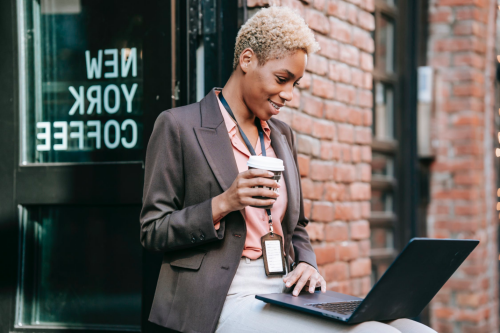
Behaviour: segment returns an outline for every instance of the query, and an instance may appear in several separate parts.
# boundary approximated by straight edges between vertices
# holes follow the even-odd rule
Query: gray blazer
[[[159,325],[183,332],[215,332],[228,290],[240,261],[246,237],[246,224],[240,211],[231,212],[221,222],[219,230],[215,230],[212,218],[211,199],[229,188],[238,174],[232,147],[214,89],[200,102],[162,112],[157,119],[147,148],[143,205],[140,218],[141,226],[141,243],[147,250],[164,252],[162,264],[149,320]],[[278,119],[270,119],[268,123],[271,129],[271,143],[276,155],[284,161],[285,169],[284,175],[288,197],[288,205],[282,225],[288,270],[293,262],[305,262],[317,268],[315,255],[305,228],[308,222],[304,215],[299,171],[297,165],[297,157],[292,130],[288,125]]]

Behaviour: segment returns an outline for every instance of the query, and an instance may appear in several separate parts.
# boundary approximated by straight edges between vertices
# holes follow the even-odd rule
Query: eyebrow
[[[282,71],[286,72],[293,80],[295,77],[295,75],[293,73],[286,69],[282,69]]]

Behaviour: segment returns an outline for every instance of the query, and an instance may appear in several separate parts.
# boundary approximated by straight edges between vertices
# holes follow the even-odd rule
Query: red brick
[[[364,70],[369,72],[373,71],[373,69],[374,63],[372,54],[367,53],[365,52],[361,52],[360,55],[360,67]]]
[[[317,34],[315,37],[319,44],[321,48],[318,53],[321,55],[326,57],[330,59],[339,59],[340,54],[340,50],[338,41],[333,40]]]
[[[309,173],[309,171],[310,157],[302,154],[298,154],[298,164],[300,172],[300,175],[303,177],[307,177]]]
[[[323,102],[319,99],[311,96],[307,94],[302,94],[302,108],[304,112],[313,116],[320,118],[322,118],[323,114]]]
[[[351,71],[352,83],[355,86],[359,88],[363,88],[364,86],[364,72],[358,69],[353,68]]]
[[[472,21],[462,21],[456,23],[453,28],[453,31],[455,35],[472,35],[479,36],[481,37],[485,35],[485,32],[483,27],[480,23]]]
[[[368,11],[369,12],[374,12],[375,8],[375,0],[365,0],[361,3],[360,7]]]
[[[368,258],[360,258],[353,261],[349,264],[350,268],[350,276],[353,277],[359,277],[366,276],[371,274],[371,260]]]
[[[311,241],[320,241],[324,240],[324,223],[319,223],[311,222],[306,226],[306,230],[308,234]]]
[[[352,86],[339,83],[336,86],[337,96],[336,100],[349,104],[354,104],[356,99],[356,89]]]
[[[364,29],[369,31],[373,31],[375,28],[375,22],[373,14],[360,10],[358,14],[358,20],[357,20],[360,27]]]
[[[302,90],[303,89],[309,89],[310,86],[312,81],[312,76],[311,74],[306,72],[300,81],[298,88]]]
[[[344,104],[337,102],[325,102],[324,106],[325,116],[328,119],[333,120],[337,122],[348,122],[349,118],[350,109]]]
[[[321,222],[329,222],[333,221],[334,213],[334,207],[332,203],[328,202],[313,202],[312,211],[312,218],[314,221]]]
[[[368,219],[371,215],[371,207],[370,202],[361,202],[361,218],[366,219]]]
[[[478,69],[483,69],[484,67],[484,58],[479,55],[475,53],[469,53],[471,52],[467,53],[462,53],[454,55],[453,60],[453,64],[456,66],[470,66],[474,67]]]
[[[291,8],[295,11],[300,14],[301,17],[304,17],[304,13],[305,9],[303,4],[299,1],[293,0],[280,0],[281,4],[281,6],[286,6]]]
[[[370,128],[364,127],[355,127],[354,131],[355,141],[356,143],[361,144],[371,144],[372,140],[371,136],[372,132]]]
[[[344,1],[340,0],[329,0],[327,4],[327,11],[328,15],[331,15],[339,18],[343,20],[347,20],[348,14],[347,8],[347,4]]]
[[[356,240],[368,239],[370,235],[370,227],[368,222],[366,221],[355,221],[349,223],[351,239]]]
[[[463,8],[457,8],[456,11],[456,19],[457,21],[473,19],[484,23],[487,23],[488,17],[488,12],[477,8],[470,7],[467,7]]]
[[[319,182],[315,182],[308,178],[302,178],[301,181],[303,196],[304,198],[314,200],[319,200],[322,198],[323,194],[323,183]]]
[[[345,64],[336,62],[330,62],[329,65],[328,76],[331,80],[343,82],[341,83],[350,83],[351,81],[351,70],[349,66]]]
[[[475,38],[467,37],[449,37],[443,39],[434,41],[434,50],[438,52],[449,52],[470,51],[484,53],[486,49],[485,43]]]
[[[352,161],[353,163],[357,163],[361,161],[361,150],[360,146],[356,145],[352,146],[351,147],[351,153]]]
[[[433,309],[433,314],[437,317],[435,318],[444,319],[449,319],[453,317],[455,313],[455,310],[452,308],[442,307],[444,308],[437,308]]]
[[[315,73],[319,75],[325,75],[328,69],[328,64],[326,58],[323,57],[316,54],[311,54],[308,58],[306,69],[311,72]]]
[[[304,216],[308,219],[310,219],[312,207],[312,202],[310,200],[306,199],[303,200],[304,208]]]
[[[358,49],[356,47],[349,45],[340,44],[339,47],[340,51],[339,56],[340,61],[351,65],[354,66],[358,67],[360,62],[360,53]]]
[[[477,205],[473,204],[464,204],[462,205],[456,204],[454,208],[455,215],[458,216],[464,216],[471,215],[473,216],[479,214],[481,210]]]
[[[328,241],[344,241],[348,240],[348,230],[347,223],[338,221],[332,223],[328,223],[325,227],[325,240]]]
[[[482,308],[484,309],[467,310],[459,309],[456,318],[457,321],[466,321],[474,323],[478,323],[485,319],[489,317],[490,313],[489,309],[487,308]]]
[[[323,11],[325,7],[326,3],[326,0],[314,0],[314,2],[313,4],[314,8],[320,11]]]
[[[452,20],[452,12],[451,8],[448,8],[444,7],[442,8],[436,9],[430,12],[429,18],[429,22],[432,23],[450,23]]]
[[[355,27],[353,28],[352,37],[353,45],[369,53],[373,53],[374,51],[374,41],[370,33],[364,30]]]
[[[469,115],[458,115],[452,118],[453,119],[452,121],[454,126],[473,125],[473,126],[482,125],[484,120],[483,120],[482,116],[481,116],[473,114]]]
[[[367,162],[371,162],[372,160],[372,151],[370,146],[361,146],[361,157],[362,161]]]
[[[349,194],[346,189],[345,185],[332,182],[329,182],[325,183],[324,188],[325,200],[332,201],[330,202],[339,201],[344,201],[349,199]]]
[[[350,183],[356,180],[356,168],[354,165],[348,164],[339,164],[335,166],[335,181],[339,182]]]
[[[370,251],[371,247],[370,240],[360,240],[362,241],[358,241],[357,243],[359,247],[359,256],[362,257],[369,257],[370,255]]]
[[[373,86],[373,78],[371,73],[364,73],[363,80],[363,84],[362,88],[370,90],[372,90]]]
[[[438,0],[437,3],[438,6],[462,6],[473,5],[484,6],[484,1],[480,0]]]
[[[334,123],[328,121],[320,120],[314,120],[313,123],[313,128],[312,135],[315,137],[322,139],[326,139],[331,140],[335,135],[335,127]]]
[[[363,116],[363,125],[371,127],[372,126],[373,116],[373,111],[370,109],[364,109]]]
[[[366,200],[370,200],[371,194],[371,189],[369,184],[365,183],[353,183],[349,185],[350,189],[349,188],[351,200],[359,201]]]
[[[340,145],[341,153],[341,161],[345,163],[350,163],[351,161],[351,145],[346,144],[342,144]]]
[[[349,277],[349,267],[348,263],[344,262],[336,262],[334,263],[325,265],[324,268],[325,273],[324,277],[326,281],[340,281],[347,280]]]
[[[357,104],[362,107],[371,108],[373,107],[373,98],[372,91],[362,89],[358,89],[357,92]]]
[[[339,220],[348,221],[352,219],[353,213],[353,208],[351,204],[347,203],[342,203],[339,202],[335,203],[335,210],[334,217],[335,215],[335,220]]]
[[[476,308],[488,302],[488,296],[486,293],[482,292],[467,292],[465,293],[457,293],[456,300],[457,304],[461,306],[466,306]]]
[[[311,134],[312,130],[312,118],[306,115],[302,114],[298,112],[295,112],[292,117],[292,128],[297,131],[302,133]]]
[[[352,292],[350,286],[350,280],[347,280],[343,281],[335,281],[327,285],[327,290],[329,290],[333,291],[350,295]]]
[[[316,255],[317,265],[321,265],[334,262],[336,261],[336,247],[333,245],[325,245],[327,246],[315,247],[314,250]]]
[[[333,38],[341,42],[345,43],[349,43],[351,42],[352,34],[352,28],[349,24],[334,17],[330,17],[329,21],[330,27],[330,33],[329,35]]]
[[[321,159],[326,160],[336,160],[340,159],[340,147],[338,143],[326,141],[322,141],[321,144],[321,148],[320,155]]]
[[[342,242],[337,248],[340,262],[341,261],[350,261],[358,258],[359,256],[359,248],[357,242]]]
[[[333,180],[334,178],[334,166],[333,162],[331,162],[314,160],[312,161],[311,162],[310,169],[311,179],[321,181],[329,180]]]
[[[354,128],[352,125],[342,124],[338,124],[337,127],[337,133],[338,141],[340,142],[353,143],[354,141]]]
[[[307,10],[306,8],[305,20],[309,27],[314,30],[324,34],[327,34],[329,31],[329,24],[328,20],[324,14],[319,12],[315,10]]]
[[[369,164],[365,164],[361,163],[356,165],[357,171],[357,175],[356,179],[359,181],[366,182],[370,182],[371,180],[371,167]]]
[[[455,173],[453,179],[454,184],[457,185],[479,185],[483,182],[483,178],[482,174],[476,174],[468,172],[463,172],[465,173]]]
[[[458,85],[454,85],[453,92],[455,96],[466,96],[482,98],[484,95],[485,91],[483,86],[479,86],[474,84],[462,84]]]
[[[313,77],[312,87],[312,91],[313,95],[314,95],[328,99],[333,99],[335,96],[335,86],[333,82],[332,81],[317,77]]]
[[[300,93],[298,89],[296,87],[293,91],[292,100],[287,102],[287,106],[291,108],[298,108],[300,105]]]
[[[297,134],[296,139],[297,137],[297,147],[298,153],[301,153],[307,155],[311,155],[317,157],[319,156],[320,152],[320,141],[311,137],[305,135]]]

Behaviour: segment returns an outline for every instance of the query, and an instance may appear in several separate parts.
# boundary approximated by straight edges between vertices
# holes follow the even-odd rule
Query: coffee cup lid
[[[284,167],[283,162],[281,159],[271,157],[263,156],[250,156],[246,166],[250,167],[272,171],[284,171]]]

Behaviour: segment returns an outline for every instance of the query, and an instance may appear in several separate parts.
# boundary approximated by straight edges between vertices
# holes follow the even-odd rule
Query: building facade
[[[199,101],[213,86],[223,86],[231,72],[234,41],[239,27],[260,8],[274,2],[269,0],[175,0],[140,3],[135,1],[9,0],[0,2],[0,40],[4,41],[0,62],[0,228],[3,269],[0,278],[0,332],[113,331],[157,331],[147,320],[162,256],[145,252],[140,246],[138,217],[141,206],[144,154],[155,119],[162,110]],[[479,238],[479,246],[417,319],[442,332],[498,332],[498,303],[497,158],[500,96],[498,66],[497,2],[493,0],[274,0],[275,4],[294,8],[314,31],[322,50],[309,57],[306,73],[295,90],[293,100],[277,117],[292,126],[296,137],[308,231],[316,253],[319,269],[330,290],[361,296],[366,294],[412,237]]]

